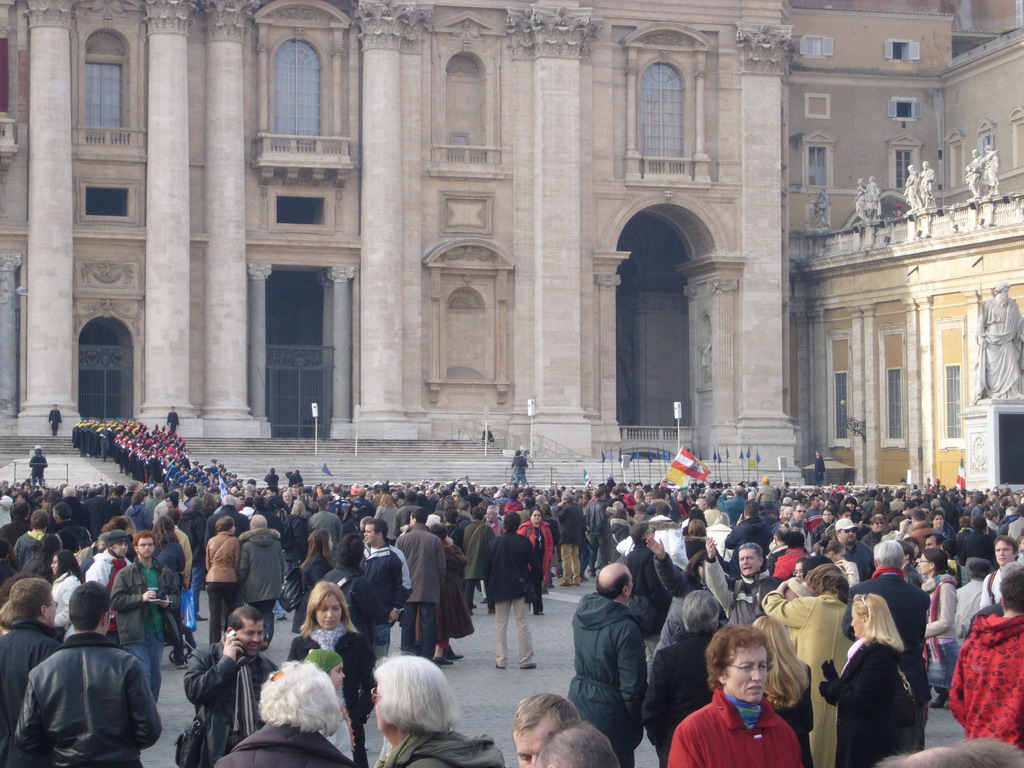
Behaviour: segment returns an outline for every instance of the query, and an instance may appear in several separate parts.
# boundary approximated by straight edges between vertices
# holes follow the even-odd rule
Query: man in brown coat
[[[439,600],[442,581],[446,570],[443,546],[440,539],[429,531],[425,525],[428,515],[427,510],[417,507],[412,510],[409,530],[398,538],[396,545],[405,557],[408,565],[412,587],[404,608],[401,622],[402,626],[401,651],[433,659],[436,636],[436,606]],[[420,642],[417,644],[417,617],[419,618]]]

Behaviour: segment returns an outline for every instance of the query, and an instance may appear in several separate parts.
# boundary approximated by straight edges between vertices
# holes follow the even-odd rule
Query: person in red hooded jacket
[[[526,536],[529,540],[542,564],[541,577],[542,584],[546,587],[550,584],[550,570],[554,549],[553,535],[549,524],[543,520],[543,515],[539,509],[534,508],[531,512],[529,519],[521,524],[518,530],[519,535]],[[543,608],[542,597],[538,594],[537,599],[534,604],[534,615],[543,615]]]
[[[1002,577],[1003,616],[983,615],[976,619],[960,651],[949,696],[949,706],[954,717],[964,728],[966,738],[991,738],[1004,741],[1024,750],[1024,668],[1020,661],[1024,656],[1024,569],[1015,569]]]

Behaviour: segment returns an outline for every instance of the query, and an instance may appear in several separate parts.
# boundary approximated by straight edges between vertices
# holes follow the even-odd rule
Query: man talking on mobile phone
[[[221,642],[198,652],[192,657],[184,678],[185,696],[197,707],[197,715],[204,725],[205,737],[199,768],[212,768],[219,758],[228,753],[241,741],[264,725],[259,716],[260,688],[278,667],[270,660],[260,655],[260,645],[263,639],[264,623],[262,613],[252,606],[244,606],[232,611],[227,620],[228,629]]]

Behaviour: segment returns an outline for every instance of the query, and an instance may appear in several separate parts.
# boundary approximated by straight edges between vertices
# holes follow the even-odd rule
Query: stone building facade
[[[845,311],[827,269],[809,274],[804,256],[822,247],[808,224],[807,207],[822,187],[833,199],[832,225],[842,229],[858,172],[870,164],[890,199],[898,180],[884,158],[933,157],[936,167],[952,167],[946,145],[968,149],[984,112],[999,148],[1018,141],[1012,109],[996,115],[978,88],[990,66],[1015,72],[1020,54],[976,53],[1017,20],[988,6],[980,31],[937,0],[892,3],[734,0],[714,5],[660,0],[545,6],[518,2],[429,3],[382,0],[0,0],[1,91],[0,324],[0,429],[37,434],[55,403],[66,415],[122,415],[160,422],[173,405],[188,436],[308,435],[311,402],[319,403],[322,435],[399,438],[479,434],[486,410],[492,432],[519,444],[533,431],[539,449],[593,454],[626,441],[675,442],[674,402],[682,402],[682,440],[707,456],[725,446],[755,448],[768,467],[828,442],[806,392],[828,382],[805,374],[806,316]],[[906,122],[878,112],[878,99],[911,103]],[[1018,182],[1015,168],[1005,150],[1006,190]],[[959,45],[973,60],[951,66]],[[861,61],[873,45],[882,62]]]

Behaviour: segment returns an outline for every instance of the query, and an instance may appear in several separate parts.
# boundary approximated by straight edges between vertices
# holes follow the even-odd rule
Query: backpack
[[[279,600],[285,611],[294,611],[301,603],[304,592],[302,585],[303,575],[299,565],[294,565],[286,576],[282,586],[282,591]]]

